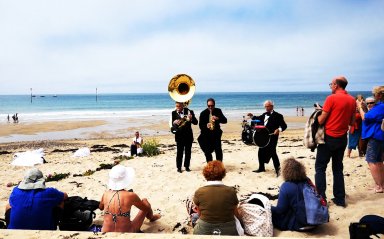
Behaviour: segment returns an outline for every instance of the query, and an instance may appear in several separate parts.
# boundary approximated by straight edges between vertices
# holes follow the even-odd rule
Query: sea
[[[0,130],[15,126],[12,116],[17,114],[19,123],[23,124],[48,122],[100,120],[106,123],[102,125],[61,131],[41,132],[30,134],[19,134],[16,129],[14,134],[5,134],[0,137],[0,143],[43,140],[52,140],[82,138],[92,138],[95,132],[105,135],[112,135],[118,137],[131,137],[134,130],[139,130],[144,137],[170,134],[168,124],[170,120],[171,111],[174,110],[175,103],[168,93],[118,93],[113,94],[61,94],[55,95],[51,94],[37,95],[0,95]],[[216,107],[221,109],[230,122],[239,122],[239,132],[241,132],[241,123],[248,112],[257,115],[264,113],[263,104],[265,100],[273,100],[275,105],[274,110],[286,116],[293,116],[308,117],[314,110],[314,103],[322,104],[330,92],[217,92],[207,93],[199,92],[194,94],[188,107],[194,111],[197,118],[202,110],[206,109],[206,100],[213,97],[216,102]],[[303,128],[304,123],[288,122],[288,128]],[[354,96],[360,94],[366,97],[371,95],[370,91],[348,92]],[[155,130],[147,126],[157,123],[164,124],[164,128],[160,130]]]
[[[20,122],[60,121],[75,120],[112,119],[153,117],[153,120],[167,118],[174,109],[174,100],[170,97],[168,93],[118,93],[114,94],[61,94],[55,95],[51,94],[39,95],[0,95],[0,123],[8,122],[8,114],[12,122],[12,115],[17,114]],[[221,108],[223,112],[228,118],[241,120],[246,113],[260,114],[264,112],[263,102],[268,99],[274,101],[275,107],[275,111],[279,112],[286,116],[301,116],[304,110],[304,116],[309,115],[314,109],[314,103],[322,104],[330,92],[216,92],[212,93],[195,93],[188,107],[193,110],[198,117],[200,112],[206,108],[206,100],[209,98],[214,98],[216,102],[216,107]],[[354,96],[360,94],[366,97],[370,96],[372,92],[366,91],[354,91],[349,93]]]

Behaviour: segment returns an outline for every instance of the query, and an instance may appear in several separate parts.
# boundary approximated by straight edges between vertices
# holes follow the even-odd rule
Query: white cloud
[[[177,73],[187,73],[195,79],[198,91],[267,91],[328,90],[327,84],[334,75],[345,74],[351,82],[349,88],[355,90],[370,90],[373,85],[381,84],[384,70],[382,66],[384,31],[382,26],[384,3],[377,1],[370,2],[330,1],[319,2],[297,1],[284,2],[278,1],[208,1],[195,1],[181,4],[176,1],[11,1],[0,0],[0,32],[2,36],[0,40],[0,94],[28,93],[30,86],[42,93],[93,93],[96,86],[102,92],[164,92],[170,79]]]

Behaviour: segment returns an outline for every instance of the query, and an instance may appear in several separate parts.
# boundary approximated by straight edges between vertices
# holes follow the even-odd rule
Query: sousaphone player
[[[175,105],[176,110],[172,111],[171,122],[171,132],[175,134],[175,139],[177,147],[176,162],[177,172],[182,173],[183,154],[185,153],[184,166],[186,171],[190,172],[191,149],[193,141],[193,133],[192,129],[191,124],[197,125],[198,121],[195,116],[194,111],[187,108],[187,107],[190,102],[195,90],[195,83],[191,77],[185,74],[179,74],[172,78],[168,86],[168,91],[172,99],[176,100]]]

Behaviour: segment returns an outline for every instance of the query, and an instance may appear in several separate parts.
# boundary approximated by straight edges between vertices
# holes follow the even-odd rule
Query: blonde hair
[[[384,86],[375,86],[372,91],[372,92],[374,96],[380,94],[381,94],[381,96],[380,100],[383,101],[384,101]]]

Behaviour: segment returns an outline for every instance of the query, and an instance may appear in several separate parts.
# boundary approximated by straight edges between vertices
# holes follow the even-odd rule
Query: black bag
[[[5,219],[1,219],[0,217],[0,229],[7,229],[7,223]]]
[[[370,232],[370,228],[369,224],[365,223],[360,223],[350,223],[349,230],[350,235],[350,239],[369,239],[371,234]]]
[[[73,196],[64,201],[64,208],[62,217],[59,223],[59,229],[65,231],[88,231],[93,222],[96,215],[94,211],[99,208],[100,202],[95,200],[91,200],[77,196]]]

